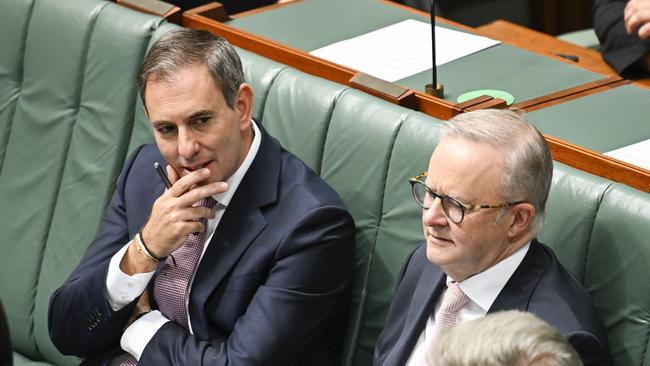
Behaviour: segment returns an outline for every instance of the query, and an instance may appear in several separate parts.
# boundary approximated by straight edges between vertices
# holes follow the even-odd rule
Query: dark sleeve
[[[12,350],[9,333],[8,326],[3,308],[0,301],[0,366],[12,366]]]
[[[418,281],[418,277],[421,272],[421,266],[419,262],[425,256],[426,242],[422,242],[414,249],[406,259],[399,274],[383,329],[376,342],[373,357],[373,365],[383,365],[392,347],[394,347],[402,332],[406,318],[406,313],[414,293]]]
[[[353,265],[354,237],[354,224],[349,214],[342,207],[319,207],[301,216],[286,232],[279,245],[268,275],[263,285],[258,288],[244,315],[238,319],[232,332],[228,335],[213,333],[209,341],[200,341],[176,323],[169,322],[162,327],[147,344],[139,362],[148,365],[162,364],[252,366],[295,365],[307,347],[319,341],[336,312],[340,311],[348,292],[348,287]]]
[[[636,33],[632,34],[628,34],[625,28],[624,21],[624,9],[628,0],[596,0],[594,7],[594,28],[599,39],[604,60],[614,68],[619,74],[634,70],[634,64],[650,51],[650,39],[641,40]]]
[[[577,352],[584,366],[609,366],[613,365],[613,361],[609,352],[608,347],[601,342],[598,337],[591,333],[583,331],[579,331],[563,335],[567,338],[569,343]]]
[[[127,177],[140,149],[138,149],[128,160],[118,179],[116,189],[101,223],[95,239],[85,253],[77,267],[66,280],[62,286],[54,292],[50,299],[48,322],[50,337],[58,350],[64,354],[88,357],[102,352],[118,343],[123,332],[123,328],[131,314],[137,300],[114,313],[105,297],[106,276],[111,257],[130,240],[126,216],[124,194]]]

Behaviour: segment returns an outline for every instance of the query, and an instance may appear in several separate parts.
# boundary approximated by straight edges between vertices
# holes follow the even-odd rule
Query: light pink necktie
[[[188,286],[193,275],[198,262],[203,250],[207,235],[205,230],[199,233],[190,234],[181,246],[167,258],[156,278],[154,285],[154,296],[158,304],[159,309],[164,316],[188,329],[188,323],[186,305],[186,296],[188,292]],[[193,205],[213,208],[216,202],[212,197],[208,197]],[[206,228],[207,220],[203,219],[201,221]]]
[[[202,232],[190,234],[181,246],[168,257],[163,264],[155,280],[153,293],[162,314],[167,318],[175,322],[188,329],[187,311],[185,306],[189,283],[194,273],[205,244],[207,234],[204,229]],[[211,197],[207,197],[193,205],[196,207],[199,206],[213,208],[217,202]],[[138,363],[133,356],[129,355],[121,362],[121,366],[133,366]],[[205,229],[207,226],[207,220],[201,219]]]
[[[435,318],[435,329],[434,334],[437,335],[442,330],[457,324],[458,316],[459,311],[469,302],[469,298],[455,282],[449,283],[449,285],[444,295],[441,305]]]

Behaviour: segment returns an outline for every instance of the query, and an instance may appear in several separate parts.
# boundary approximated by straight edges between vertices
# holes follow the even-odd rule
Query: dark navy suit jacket
[[[528,252],[487,313],[505,310],[519,310],[533,313],[556,328],[577,351],[585,366],[590,365],[612,365],[604,326],[596,311],[588,294],[572,275],[561,265],[550,248],[533,239]],[[426,256],[426,243],[422,243],[415,250],[405,264],[392,301],[384,329],[379,338],[375,348],[373,365],[378,366],[403,366],[408,359],[438,299],[446,285],[446,275],[439,267],[429,262]]]
[[[197,269],[189,301],[189,310],[194,336],[174,322],[167,322],[147,344],[138,364],[146,365],[326,365],[339,363],[344,329],[342,315],[353,264],[354,238],[354,223],[337,194],[301,161],[281,148],[280,144],[263,131],[259,151],[226,210]],[[155,145],[145,145],[137,150],[127,162],[118,180],[116,190],[96,237],[79,264],[63,285],[51,297],[49,313],[50,337],[61,352],[88,358],[88,364],[101,364],[121,353],[119,342],[124,326],[138,299],[116,312],[112,311],[104,296],[106,275],[110,258],[144,226],[154,202],[165,190],[153,167],[155,161],[164,161]]]

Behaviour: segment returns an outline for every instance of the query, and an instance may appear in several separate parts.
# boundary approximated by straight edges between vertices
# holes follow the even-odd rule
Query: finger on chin
[[[169,179],[172,184],[173,185],[180,177],[178,173],[174,167],[172,165],[168,164],[167,164],[166,168],[168,176]]]

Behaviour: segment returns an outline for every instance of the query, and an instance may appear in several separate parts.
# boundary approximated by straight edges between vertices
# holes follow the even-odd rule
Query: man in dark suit
[[[51,298],[49,318],[50,337],[62,353],[87,357],[86,364],[141,365],[324,365],[338,364],[344,326],[340,319],[353,263],[354,225],[337,194],[300,160],[286,151],[252,119],[252,88],[244,82],[240,60],[229,43],[204,31],[180,30],[167,33],[151,47],[139,74],[140,89],[148,117],[152,123],[156,144],[139,147],[126,163],[96,238],[75,270]],[[155,161],[166,161],[170,185],[167,190],[154,169]]]
[[[650,70],[650,0],[596,0],[594,6],[594,27],[599,39],[604,60],[608,63],[619,73],[633,74],[640,71],[646,75]]]
[[[458,115],[445,125],[441,140],[431,157],[428,171],[411,179],[414,198],[423,210],[422,218],[425,241],[417,247],[408,259],[399,278],[384,329],[375,347],[374,366],[422,365],[427,348],[445,328],[484,316],[495,311],[515,309],[531,312],[558,329],[576,350],[586,365],[611,365],[605,331],[588,294],[569,272],[562,267],[550,248],[538,242],[535,237],[543,221],[544,209],[552,178],[552,160],[543,136],[514,113],[508,111],[486,110]]]

